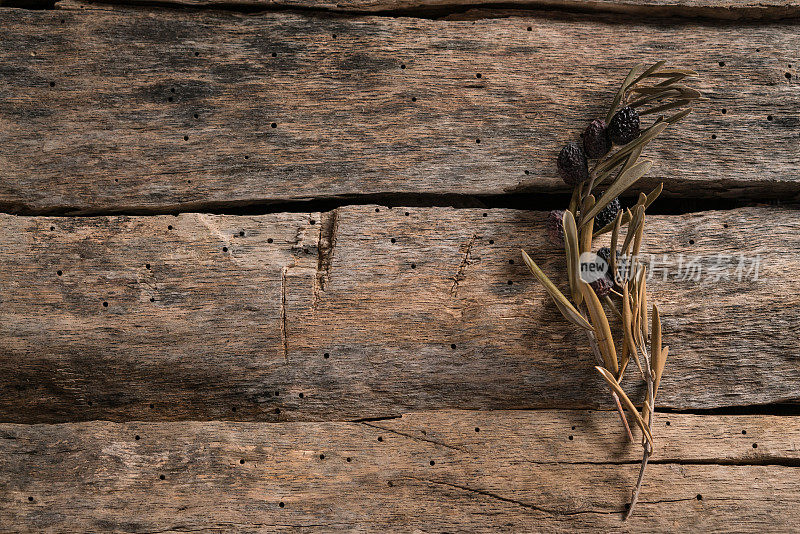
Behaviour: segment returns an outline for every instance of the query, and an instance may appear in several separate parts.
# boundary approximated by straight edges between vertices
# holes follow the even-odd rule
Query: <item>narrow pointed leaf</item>
[[[580,289],[585,301],[597,339],[597,342],[606,367],[612,370],[616,375],[619,370],[616,352],[609,324],[604,310],[594,290],[584,280],[579,280]]]
[[[654,389],[656,389],[660,380],[661,374],[664,368],[664,361],[662,357],[662,335],[660,317],[657,305],[653,305],[652,314],[652,327],[651,350],[651,370],[654,378]]]
[[[691,100],[676,100],[678,101],[669,102],[655,107],[640,111],[638,115],[642,116],[667,111],[676,108],[685,106],[691,103]]]
[[[692,108],[688,108],[666,119],[666,122],[670,124],[674,124],[678,122],[690,114],[693,110]]]
[[[524,250],[522,250],[523,260],[537,279],[554,300],[561,313],[569,320],[578,326],[592,331],[592,327],[588,322],[574,307],[555,285],[543,272]]]
[[[579,246],[577,229],[574,216],[570,211],[565,211],[562,221],[564,232],[564,236],[567,267],[567,272],[571,290],[571,294],[576,305],[579,306],[582,302],[582,294],[580,291],[578,283],[579,273]]]

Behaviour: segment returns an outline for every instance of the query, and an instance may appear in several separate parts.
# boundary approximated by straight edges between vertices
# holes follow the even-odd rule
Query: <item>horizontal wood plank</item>
[[[280,12],[255,15],[216,11],[145,9],[108,6],[82,10],[76,7],[45,12],[0,8],[2,82],[0,94],[0,209],[20,213],[197,211],[251,203],[358,195],[402,193],[484,195],[565,190],[553,165],[559,146],[576,138],[589,120],[601,115],[630,65],[665,58],[702,74],[697,85],[706,96],[691,117],[647,151],[655,166],[645,184],[664,180],[669,195],[794,198],[800,191],[798,150],[797,25],[786,23],[735,26],[686,22],[653,22],[580,15],[548,18],[537,15],[471,22],[375,17],[352,18]]]
[[[254,420],[335,420],[390,416],[413,410],[452,408],[482,409],[611,407],[583,335],[567,324],[519,259],[522,246],[562,285],[563,255],[545,242],[542,212],[495,210],[353,206],[326,213],[235,216],[192,214],[140,217],[0,217],[3,246],[0,257],[0,420],[19,422],[65,422],[90,419],[130,420],[231,419]],[[800,334],[800,309],[792,296],[800,293],[796,271],[800,220],[792,209],[751,208],[649,219],[645,252],[655,254],[658,278],[649,284],[650,300],[660,305],[670,357],[659,395],[659,407],[692,409],[788,402],[800,400],[797,339]],[[735,276],[740,253],[748,270],[760,255],[758,278]],[[702,268],[698,282],[678,278],[693,259]],[[630,394],[637,399],[643,392],[630,380]]]
[[[0,425],[0,522],[12,531],[56,532],[65,530],[130,532],[201,531],[269,532],[280,531],[460,531],[573,532],[577,530],[628,532],[679,530],[726,532],[791,532],[795,529],[800,495],[797,484],[796,445],[800,430],[795,418],[739,416],[733,417],[669,415],[670,427],[659,423],[657,444],[636,512],[626,523],[621,520],[638,469],[635,445],[620,441],[614,414],[570,411],[533,412],[450,412],[412,415],[378,423],[114,423],[102,422],[56,425]]]
[[[800,4],[795,0],[770,0],[763,2],[748,0],[513,0],[350,0],[165,0],[162,4],[204,8],[234,7],[248,9],[297,8],[355,13],[381,13],[434,14],[444,11],[457,11],[470,6],[488,6],[497,5],[507,8],[511,6],[529,9],[544,9],[587,12],[612,13],[642,16],[659,16],[663,17],[678,16],[728,20],[770,20],[790,18],[800,16]],[[47,3],[53,0],[0,0],[0,5],[18,5],[22,3]],[[137,4],[137,0],[111,0],[116,4]],[[58,5],[69,5],[69,1],[61,0]]]

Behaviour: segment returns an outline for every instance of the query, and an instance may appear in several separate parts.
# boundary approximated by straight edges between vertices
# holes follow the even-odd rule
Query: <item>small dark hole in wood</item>
[[[33,502],[34,500],[35,499],[31,496],[29,496],[28,499],[29,502]]]
[[[228,248],[227,247],[223,247],[222,250],[223,252],[227,252],[228,250]]]
[[[451,345],[451,349],[455,350],[457,348],[456,344],[451,344],[450,347]]]
[[[757,443],[753,443],[752,448],[756,449],[758,446],[758,444]]]
[[[149,408],[152,409],[154,409],[154,404],[150,403],[152,404],[149,404]]]
[[[246,159],[249,159],[249,155],[245,155],[244,158],[244,159],[248,160]]]
[[[382,442],[383,440],[382,436],[379,436],[377,439],[378,442]]]
[[[785,73],[785,78],[788,80],[792,79],[791,78],[791,74],[788,72]]]
[[[175,88],[172,88],[170,89],[171,93],[175,93],[176,92]]]
[[[575,438],[571,435],[569,435],[568,438],[569,440],[573,440]]]
[[[337,34],[332,34],[332,38],[335,39],[337,38]]]
[[[283,502],[279,502],[279,506],[280,508],[284,508],[285,507],[285,503]]]
[[[483,213],[483,217],[488,217],[488,213]]]
[[[240,464],[245,464],[245,460],[244,459],[240,459]]]
[[[93,402],[89,400],[88,402],[87,400],[87,405],[90,406],[94,405],[93,404]]]
[[[54,87],[55,86],[55,82],[51,81],[52,82],[49,82],[50,87]]]
[[[108,307],[108,302],[105,301],[102,303],[103,307]]]
[[[720,61],[719,64],[720,67],[724,67],[725,66],[725,62],[724,61]]]
[[[527,27],[527,31],[530,31],[528,32],[532,31],[532,27],[530,26],[529,26]]]
[[[690,245],[693,245],[695,243],[693,239],[690,239],[689,242]]]
[[[390,239],[391,243],[396,243],[396,239],[394,238],[392,238]]]
[[[163,474],[159,476],[160,480],[165,480],[165,474],[164,476]]]
[[[427,435],[427,434],[426,430],[420,430],[420,431],[423,435]]]
[[[728,223],[724,223],[723,226],[725,228],[729,228],[729,224]]]
[[[761,52],[761,50],[762,49],[758,48],[757,47],[756,52]]]
[[[324,460],[325,459],[325,455],[324,454],[320,454],[319,456],[320,460]]]
[[[477,73],[476,75],[476,79],[477,77],[478,79],[482,78],[482,77],[481,73]]]
[[[245,236],[245,232],[244,231],[240,231],[239,234],[239,236],[243,237]]]
[[[435,461],[432,460],[429,462],[430,466],[434,466],[435,465]]]
[[[279,394],[279,390],[278,392],[276,389],[275,394],[276,397],[279,396],[280,392]]]
[[[405,64],[401,64],[400,67],[401,69],[405,69],[406,67],[406,65]]]
[[[64,273],[60,270],[58,270],[57,273],[58,276],[62,276],[63,274]]]
[[[314,220],[310,220],[310,225],[315,225],[316,221]]]
[[[576,429],[576,426],[572,426],[571,429],[574,430]]]
[[[273,56],[271,57],[277,57],[277,53],[275,52],[274,51],[271,55]]]
[[[489,244],[494,244],[494,240],[491,239],[487,242],[489,242]]]
[[[477,432],[475,433],[480,432],[480,428],[479,427],[475,427],[475,432]]]
[[[140,436],[139,435],[135,435],[135,440],[140,440]]]
[[[379,208],[375,208],[375,212],[378,213],[380,212],[380,209]]]
[[[175,99],[171,96],[167,98],[168,102],[173,102],[174,100]]]
[[[115,179],[115,181],[114,179],[115,183],[119,183],[119,179]]]
[[[772,121],[773,120],[773,116],[769,115],[768,114],[767,119],[768,121]]]
[[[411,214],[409,212],[404,212],[406,213],[403,215],[408,216]]]
[[[51,231],[55,230],[55,228],[56,227],[52,226],[50,228]]]
[[[670,421],[666,421],[666,426],[670,426]]]
[[[509,285],[513,285],[513,281],[511,280],[510,280],[506,283]]]
[[[150,302],[155,302],[155,298],[153,297],[151,297],[150,300]]]
[[[417,100],[417,98],[416,97],[412,97],[412,102],[416,102]]]
[[[742,435],[746,435],[747,431],[746,433],[746,430],[742,430]]]
[[[696,498],[698,501],[702,501],[703,498],[701,494],[697,494],[696,497]]]
[[[721,110],[722,114],[726,114],[727,112],[728,111],[724,108]]]
[[[323,355],[325,359],[328,359],[330,356],[330,354],[326,352],[327,353],[323,353],[325,354]]]
[[[199,114],[197,113],[196,113],[193,115],[195,119],[198,119],[199,118]]]
[[[524,173],[525,175],[529,175],[530,173],[530,171],[529,170],[525,170]]]
[[[476,139],[476,143],[479,144],[481,143],[481,140],[480,139]]]
[[[200,53],[196,51],[197,52],[194,52],[195,57],[199,57]]]
[[[509,264],[513,265],[515,263],[513,259],[509,259]]]
[[[346,460],[349,464],[350,461],[351,463],[352,461],[351,457],[347,457]]]
[[[185,135],[184,138],[185,141],[188,141],[189,138],[188,135]]]
[[[274,411],[275,414],[280,414],[281,412],[282,411],[278,408],[277,407]]]
[[[64,18],[63,20],[62,18],[60,21],[61,24],[64,24],[65,22]]]
[[[190,184],[192,183],[192,180],[187,180],[187,183]]]
[[[416,269],[416,264],[412,263],[411,266],[412,269]]]
[[[713,139],[717,139],[717,135],[716,134],[712,134],[711,138]]]
[[[267,241],[269,243],[273,243],[273,238],[268,238]]]
[[[271,128],[277,128],[277,123],[273,123],[275,122],[271,123]]]
[[[391,481],[387,481],[387,484],[389,487],[393,487],[393,482]]]
[[[168,225],[168,230],[172,230],[173,228],[173,226],[172,225]]]
[[[298,394],[299,398],[304,398],[304,392],[303,394],[302,392]]]

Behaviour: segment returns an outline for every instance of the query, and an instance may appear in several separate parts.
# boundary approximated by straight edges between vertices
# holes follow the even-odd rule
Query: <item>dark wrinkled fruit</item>
[[[608,132],[611,139],[615,144],[623,145],[632,141],[638,137],[640,133],[640,120],[638,112],[630,106],[626,106],[615,113],[608,126]]]
[[[564,247],[564,239],[563,220],[564,210],[553,210],[548,215],[546,225],[549,241],[555,246],[560,247]]]
[[[619,199],[615,198],[595,216],[594,225],[594,230],[597,231],[614,222],[621,209],[621,205]]]
[[[612,143],[608,133],[605,121],[597,119],[590,123],[582,134],[584,151],[587,157],[591,159],[600,158],[609,152],[612,147]]]
[[[589,175],[588,168],[588,163],[583,150],[577,143],[571,142],[563,147],[557,159],[557,165],[559,173],[562,178],[568,185],[573,186],[588,179]]]
[[[594,281],[589,284],[596,293],[598,297],[602,297],[608,295],[613,285],[612,281],[606,277],[602,277]]]
[[[606,277],[612,282],[614,282],[613,272],[611,270],[611,260],[610,262],[611,252],[609,247],[602,247],[596,253],[599,258],[606,262],[607,266]],[[618,248],[616,258],[618,271],[623,270],[627,264],[626,259],[622,255],[621,251]]]

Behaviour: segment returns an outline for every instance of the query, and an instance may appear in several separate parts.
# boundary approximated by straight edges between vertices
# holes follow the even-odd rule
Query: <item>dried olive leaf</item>
[[[577,229],[574,217],[570,211],[566,211],[563,216],[562,221],[564,232],[564,237],[567,267],[567,272],[571,290],[571,295],[577,307],[582,303],[582,294],[579,289],[578,281],[579,273],[579,246]]]
[[[643,234],[646,218],[644,210],[643,201],[637,209],[641,209],[641,220],[634,237],[634,241],[632,253],[633,256],[638,256],[643,238]]]
[[[620,88],[615,96],[606,118],[605,122],[608,124],[615,113],[617,107],[621,102],[628,87],[632,84],[635,77],[642,68],[642,64],[636,64],[631,69],[621,85]]]
[[[581,226],[580,239],[580,253],[590,252],[592,247],[593,228],[594,224],[589,224]],[[581,214],[588,212],[595,205],[595,197],[592,195],[588,195],[583,204],[581,210]]]
[[[642,315],[641,327],[643,339],[646,341],[649,337],[647,328],[648,326],[647,305],[646,282],[646,267],[643,271],[641,286],[640,305],[641,306],[640,311],[641,317]]]
[[[665,362],[662,351],[662,335],[660,317],[658,308],[654,303],[652,313],[652,330],[651,353],[651,368],[654,379],[654,389],[657,389],[664,366]]]
[[[623,309],[622,313],[623,317],[622,323],[623,325],[623,343],[626,348],[626,351],[634,356],[634,359],[643,379],[644,377],[644,373],[638,356],[638,352],[635,346],[632,333],[632,326],[633,320],[630,303],[630,296],[627,282],[623,288]]]
[[[657,391],[659,386],[661,377],[664,369],[667,358],[668,358],[669,346],[664,346],[660,352],[661,356],[660,361],[660,369],[655,378],[654,391],[654,396]]]
[[[617,270],[617,258],[616,256],[619,232],[623,215],[622,214],[622,209],[617,214],[613,226],[610,250],[610,264],[612,278],[616,280]]]
[[[645,174],[649,171],[653,164],[650,160],[645,160],[636,164],[620,175],[606,190],[590,211],[586,215],[586,220],[591,220],[616,197],[623,193]]]
[[[523,259],[526,264],[534,275],[553,299],[559,309],[566,319],[580,327],[589,330],[593,330],[591,325],[572,305],[569,301],[558,289],[555,285],[543,272],[524,250],[522,250]]]
[[[628,230],[622,246],[622,252],[627,255],[630,246],[636,233],[638,232],[640,226],[643,221],[644,211],[644,206],[638,204],[634,206],[632,218],[628,226]]]
[[[633,416],[638,426],[640,427],[652,450],[653,446],[653,439],[649,428],[645,423],[636,407],[630,400],[612,374],[606,369],[596,365],[595,368],[607,382],[614,392],[616,392],[627,409]]]
[[[685,106],[691,103],[691,100],[687,100],[679,100],[644,110],[639,112],[640,116],[648,115],[649,114],[658,113],[672,109]]]
[[[595,333],[602,357],[606,366],[616,374],[619,370],[615,347],[611,332],[609,323],[604,310],[596,294],[589,284],[579,279],[579,286],[588,310]]]
[[[662,60],[655,63],[649,67],[638,77],[630,84],[633,85],[648,77],[653,73],[662,67],[666,64],[666,60]]]

